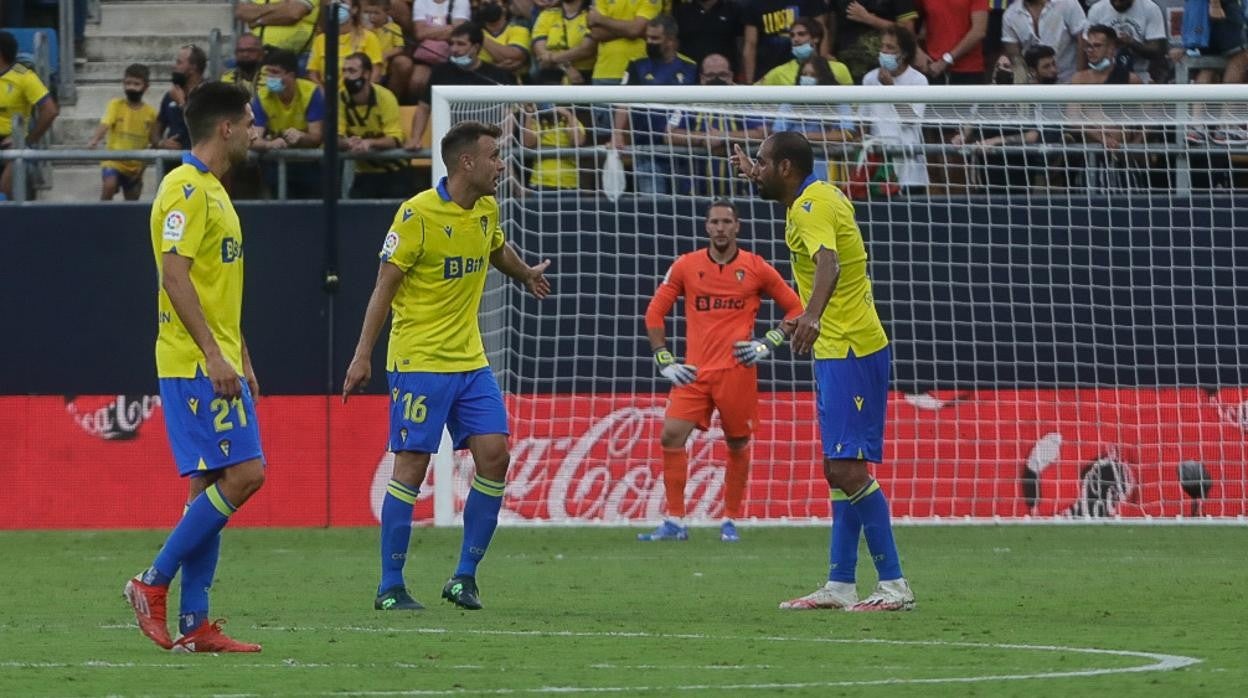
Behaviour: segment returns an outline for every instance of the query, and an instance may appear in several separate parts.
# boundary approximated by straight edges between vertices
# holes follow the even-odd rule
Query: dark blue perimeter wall
[[[894,344],[894,384],[900,389],[1098,385],[1239,385],[1248,338],[1248,237],[1236,228],[1246,196],[914,200],[859,205],[879,310]],[[98,394],[154,391],[155,279],[146,206],[128,204],[0,207],[0,332],[0,394]],[[523,393],[656,388],[641,319],[648,297],[675,255],[700,245],[703,202],[656,202],[625,197],[615,204],[592,197],[544,197],[510,203],[504,215],[510,237],[531,259],[550,257],[557,299],[540,304],[517,293],[504,369],[518,377],[511,388]],[[376,275],[378,251],[396,204],[343,202],[337,236],[339,289],[335,295],[323,291],[327,228],[320,204],[239,203],[245,238],[246,282],[244,330],[266,393],[309,394],[337,391]],[[790,273],[780,210],[763,202],[746,202],[741,243]],[[809,380],[809,362],[784,360],[761,373],[765,383]],[[372,389],[381,392],[384,336],[378,345]],[[775,318],[768,308],[759,327]]]

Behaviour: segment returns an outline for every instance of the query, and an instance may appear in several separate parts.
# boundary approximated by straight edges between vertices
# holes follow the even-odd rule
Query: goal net
[[[782,210],[733,176],[726,156],[735,144],[753,155],[768,133],[802,130],[815,149],[815,175],[839,185],[853,201],[867,247],[876,305],[892,342],[893,370],[883,463],[874,468],[900,521],[1246,520],[1248,389],[1242,374],[1248,337],[1248,243],[1242,235],[1248,136],[1248,90],[1224,86],[1102,87],[619,87],[435,88],[434,144],[453,123],[472,118],[502,125],[506,167],[499,193],[507,235],[530,262],[550,258],[554,295],[540,303],[493,272],[481,319],[490,360],[509,402],[513,456],[503,516],[513,521],[622,524],[656,521],[664,506],[659,439],[668,387],[655,370],[642,322],[646,305],[675,257],[707,245],[703,214],[714,197],[732,198],[741,212],[740,246],[763,256],[791,281]],[[759,370],[760,398],[745,519],[793,523],[826,520],[830,509],[820,464],[811,361],[783,350]],[[726,451],[717,419],[690,441],[689,510],[695,520],[721,517]],[[439,523],[454,522],[462,510],[472,468],[469,454],[443,454],[434,462]],[[669,347],[680,357],[685,346],[682,300],[668,321]],[[779,321],[777,307],[765,300],[756,325],[759,334]]]

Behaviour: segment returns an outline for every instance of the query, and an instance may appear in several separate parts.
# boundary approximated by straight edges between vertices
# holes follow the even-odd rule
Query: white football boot
[[[907,611],[915,609],[915,597],[904,577],[893,580],[879,582],[874,592],[863,600],[850,606],[846,610],[853,612]]]
[[[807,595],[780,603],[779,608],[783,610],[848,609],[858,602],[855,584],[849,583],[828,581],[824,586]]]

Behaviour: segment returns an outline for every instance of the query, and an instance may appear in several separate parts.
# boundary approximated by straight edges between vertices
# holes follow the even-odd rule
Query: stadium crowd
[[[440,85],[547,84],[706,85],[908,85],[1169,83],[1175,81],[1175,64],[1195,56],[1223,57],[1225,69],[1193,71],[1196,82],[1244,82],[1248,56],[1242,0],[657,0],[358,0],[318,3],[313,0],[250,0],[236,4],[236,20],[246,27],[222,76],[206,76],[207,57],[199,46],[184,46],[173,59],[173,84],[155,111],[143,105],[148,66],[131,65],[121,77],[125,94],[110,103],[89,145],[120,149],[151,147],[182,151],[188,145],[180,111],[188,93],[210,77],[245,84],[254,94],[257,152],[322,148],[325,110],[338,108],[338,147],[349,152],[428,148],[431,86]],[[785,113],[753,117],[678,108],[666,111],[597,106],[583,111],[551,104],[528,104],[507,117],[521,145],[539,152],[514,178],[532,190],[596,188],[597,160],[567,155],[567,148],[590,144],[609,146],[624,155],[638,193],[665,193],[680,185],[708,195],[733,195],[740,186],[721,161],[732,143],[755,144],[774,130],[801,130],[829,156],[818,164],[820,175],[875,194],[922,193],[932,185],[924,143],[960,145],[966,165],[999,163],[981,178],[991,183],[1026,186],[1036,165],[1034,156],[991,151],[1002,144],[1075,143],[1105,150],[1104,162],[1126,163],[1123,146],[1173,137],[1141,129],[1096,127],[1052,129],[933,128],[921,126],[924,104],[868,105],[853,113],[843,104],[833,116]],[[49,94],[16,60],[11,40],[0,41],[0,106],[0,139],[9,147],[12,114],[34,114]],[[359,160],[350,196],[363,199],[404,196],[427,179],[427,160]],[[229,183],[236,198],[272,196],[279,176],[274,158],[262,158]],[[105,162],[102,197],[139,197],[144,162]],[[286,164],[286,192],[291,199],[321,196],[320,163],[297,159]],[[326,16],[338,18],[339,89],[332,101],[323,91]],[[1248,144],[1248,129],[1191,129],[1184,135],[1190,143]],[[911,148],[900,154],[871,149],[876,142]]]

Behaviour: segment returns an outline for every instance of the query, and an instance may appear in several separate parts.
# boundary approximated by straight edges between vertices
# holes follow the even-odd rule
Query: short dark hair
[[[182,47],[182,49],[188,49],[189,53],[188,57],[191,64],[201,76],[205,73],[207,66],[207,55],[203,49],[193,44],[189,44]]]
[[[1040,61],[1046,58],[1056,58],[1056,50],[1048,45],[1038,44],[1029,48],[1024,52],[1023,57],[1026,66],[1033,70],[1037,69]]]
[[[914,34],[907,28],[897,24],[891,26],[880,31],[881,36],[889,35],[893,36],[896,40],[906,63],[910,63],[914,60],[917,50],[917,42]]]
[[[441,140],[440,148],[443,161],[449,171],[453,169],[460,155],[467,149],[474,146],[481,137],[489,136],[498,139],[502,132],[499,127],[476,121],[464,121],[453,126]]]
[[[731,209],[734,219],[740,220],[740,217],[738,209],[734,202],[725,198],[717,198],[710,203],[706,210],[706,216],[709,218],[711,210],[718,207]]]
[[[202,84],[189,94],[184,111],[184,116],[193,146],[210,137],[222,119],[239,120],[245,113],[245,109],[251,98],[250,93],[243,85],[211,81]]]
[[[665,38],[677,38],[679,33],[679,28],[674,18],[670,15],[665,14],[661,14],[647,21],[647,27],[654,27],[662,30]]]
[[[262,64],[264,66],[272,66],[277,67],[288,73],[298,74],[298,58],[295,53],[287,49],[275,48],[269,48],[265,53]]]
[[[470,21],[466,21],[453,28],[450,35],[451,37],[462,36],[466,37],[471,44],[482,45],[484,41],[484,34],[482,28],[477,24]]]
[[[822,24],[813,18],[808,16],[795,18],[790,28],[791,31],[792,26],[803,26],[811,36],[813,44],[817,46],[822,40],[824,36],[824,30]]]
[[[15,64],[18,52],[18,42],[15,36],[8,32],[0,31],[0,58],[7,64]]]
[[[787,159],[802,178],[810,175],[813,171],[814,165],[813,150],[808,140],[802,133],[794,131],[783,131],[772,134],[769,139],[772,144],[771,159],[777,163]]]
[[[148,66],[138,63],[132,63],[125,68],[123,78],[136,78],[140,79],[145,83],[150,83],[150,70]]]
[[[1095,24],[1088,27],[1085,32],[1085,35],[1096,33],[1104,36],[1112,42],[1117,44],[1117,33],[1115,29],[1105,24]]]
[[[370,74],[373,66],[372,62],[368,55],[362,52],[356,52],[349,54],[343,59],[345,64],[346,60],[356,59],[361,63],[362,69],[365,74]]]

